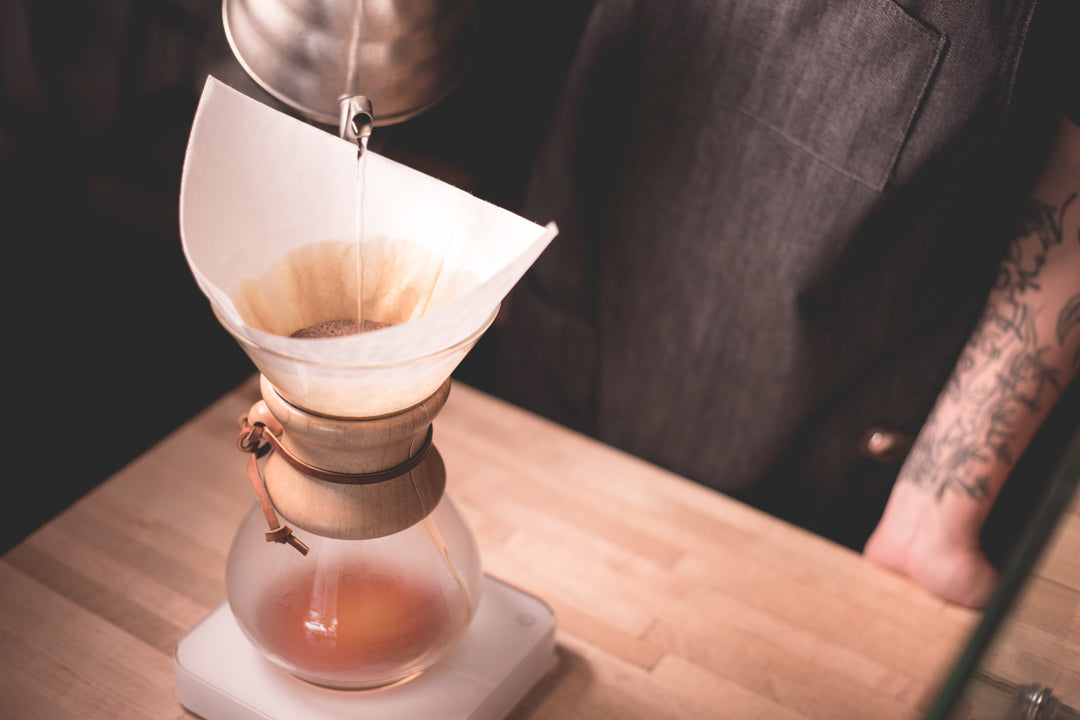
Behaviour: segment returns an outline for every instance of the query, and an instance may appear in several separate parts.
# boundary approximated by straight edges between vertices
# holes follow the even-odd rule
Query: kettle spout
[[[351,142],[357,142],[359,155],[362,155],[366,148],[373,129],[374,121],[372,103],[366,96],[360,95],[342,97],[339,101],[340,112],[339,121],[339,136]]]

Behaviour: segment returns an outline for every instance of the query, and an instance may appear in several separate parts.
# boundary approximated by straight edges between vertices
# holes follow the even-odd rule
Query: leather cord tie
[[[385,470],[366,473],[344,473],[326,470],[310,465],[287,450],[271,432],[266,431],[266,425],[261,422],[250,423],[246,415],[240,421],[241,430],[238,437],[239,450],[249,453],[248,474],[262,510],[270,529],[266,534],[267,541],[287,543],[306,555],[309,548],[292,534],[291,528],[279,522],[257,462],[258,459],[274,451],[294,468],[305,475],[329,482],[345,484],[373,484],[392,480],[407,474],[422,462],[432,445],[433,426],[429,425],[424,441],[416,453],[403,463]]]
[[[273,444],[260,442],[273,437],[271,433],[264,433],[265,425],[261,423],[249,425],[246,416],[241,419],[241,430],[238,440],[238,446],[240,450],[250,454],[247,466],[248,475],[269,528],[265,535],[267,542],[276,542],[290,545],[306,557],[309,551],[309,547],[294,535],[292,529],[278,520],[275,509],[267,491],[257,460],[273,450]]]
[[[265,440],[276,452],[294,468],[304,474],[324,481],[343,484],[374,484],[398,478],[408,473],[421,463],[432,444],[433,426],[429,425],[425,439],[416,453],[403,463],[385,470],[366,473],[345,473],[320,469],[305,462],[288,451],[272,433],[262,431],[265,427],[264,423],[257,422],[249,426],[244,418],[245,427],[250,427],[253,436],[257,427],[259,431],[259,439]]]

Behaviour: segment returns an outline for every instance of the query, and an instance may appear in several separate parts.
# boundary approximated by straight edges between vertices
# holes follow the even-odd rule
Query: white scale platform
[[[345,720],[501,720],[519,703],[529,690],[556,665],[554,613],[543,601],[486,575],[478,609],[464,636],[445,658],[413,679],[394,686],[372,690],[340,691],[318,687],[301,681],[264,658],[241,631],[225,602],[180,638],[174,660],[177,696],[187,710],[208,720]]]

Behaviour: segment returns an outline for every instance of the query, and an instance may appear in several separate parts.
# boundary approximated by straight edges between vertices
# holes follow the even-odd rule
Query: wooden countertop
[[[478,537],[486,572],[544,599],[556,612],[559,665],[513,714],[521,719],[698,717],[853,720],[918,717],[977,621],[978,614],[942,602],[911,583],[870,564],[859,555],[458,383],[435,425],[435,439],[448,467],[448,490]],[[0,558],[0,718],[190,718],[176,699],[172,654],[179,637],[225,599],[224,567],[232,536],[254,500],[235,441],[236,421],[259,397],[254,380],[228,394]]]

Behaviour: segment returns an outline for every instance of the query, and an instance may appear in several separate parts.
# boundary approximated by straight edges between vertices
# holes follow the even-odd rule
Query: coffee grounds
[[[391,324],[366,319],[361,323],[354,319],[342,319],[323,322],[297,330],[289,337],[296,338],[324,338],[350,336],[386,327]]]

